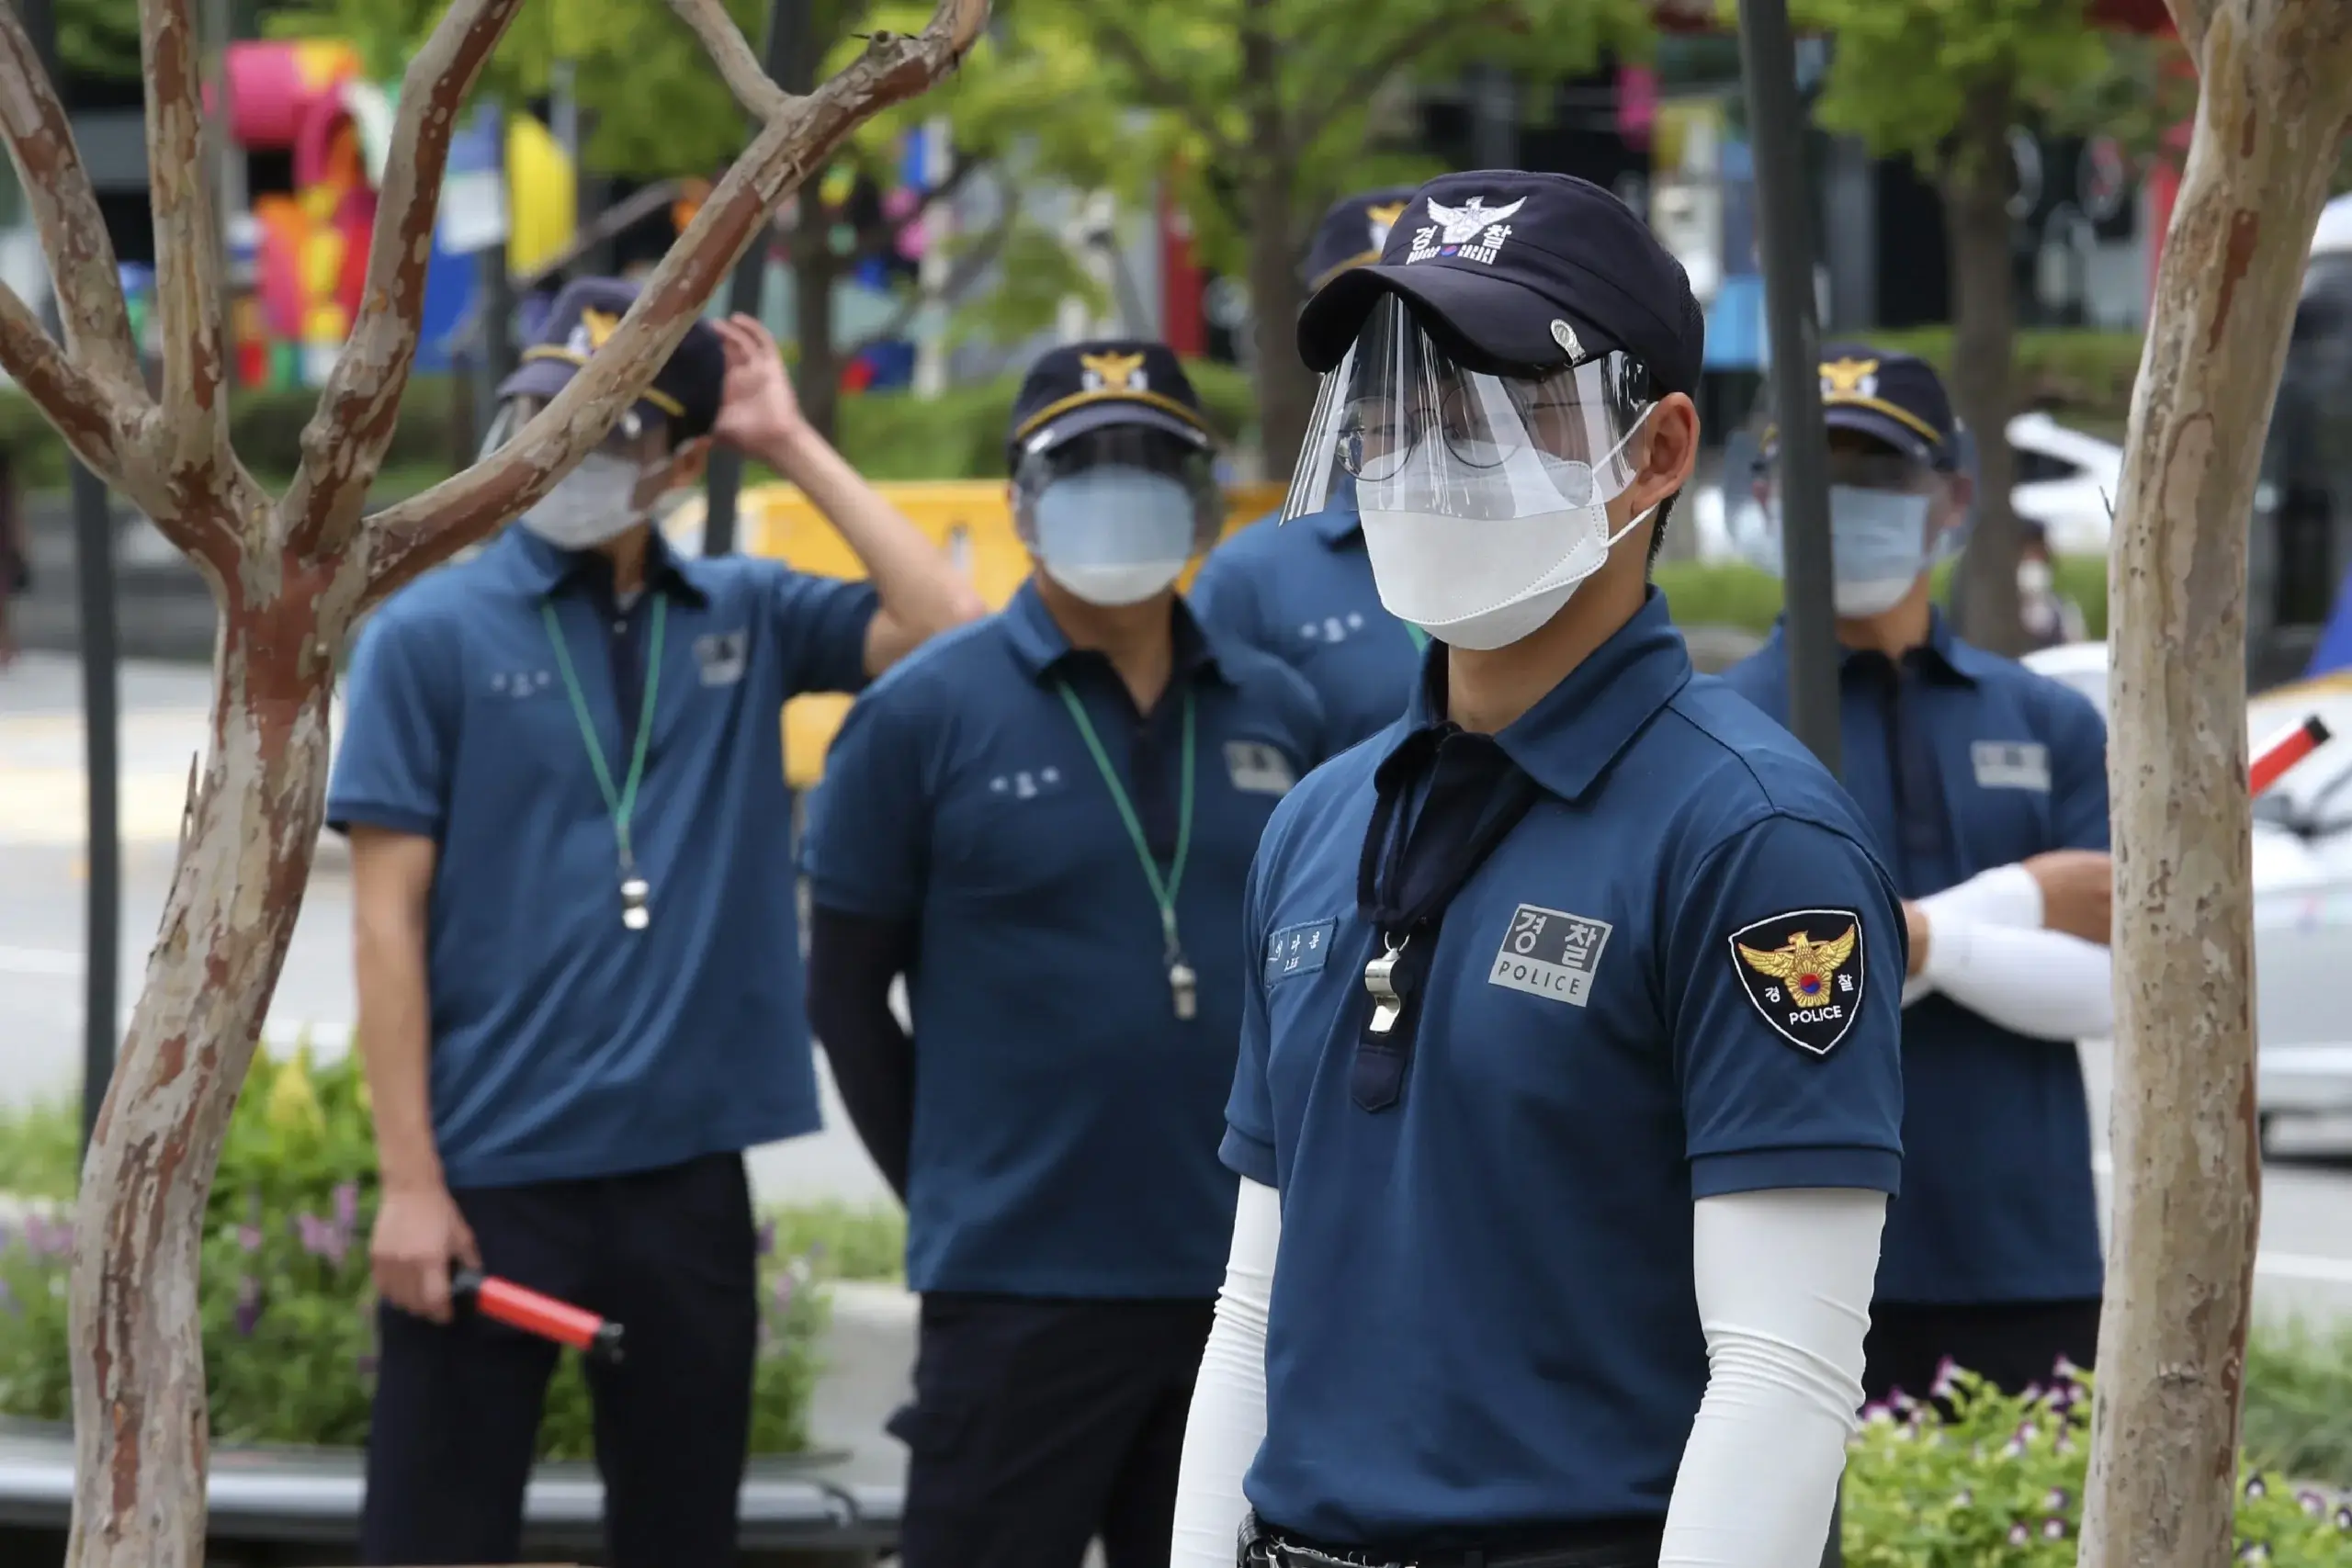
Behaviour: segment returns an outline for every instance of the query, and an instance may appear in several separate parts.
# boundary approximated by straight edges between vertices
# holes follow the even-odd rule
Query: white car
[[[2316,713],[2337,737],[2291,769],[2256,803],[2252,841],[2256,939],[2259,1117],[2267,1130],[2273,1117],[2352,1114],[2352,1010],[2345,1007],[2342,976],[2352,962],[2352,679],[2324,678],[2272,689],[2249,698],[2250,745],[2259,748]],[[2104,643],[2075,643],[2028,654],[2025,664],[2087,694],[2106,713],[2109,650]]]
[[[2013,458],[2012,508],[2018,517],[2042,525],[2053,553],[2104,555],[2112,525],[2109,508],[2120,488],[2123,454],[2120,446],[2061,424],[2045,412],[2031,412],[2013,417],[2006,430]],[[1754,502],[1743,491],[1735,503],[1724,491],[1709,485],[1698,494],[1690,513],[1700,559],[1709,562],[1748,559],[1761,522]]]

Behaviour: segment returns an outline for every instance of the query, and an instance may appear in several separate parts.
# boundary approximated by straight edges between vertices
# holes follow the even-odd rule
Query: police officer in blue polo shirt
[[[1101,342],[1053,349],[1023,378],[1012,433],[1012,513],[1038,569],[1002,614],[940,640],[863,695],[842,727],[812,804],[805,856],[813,900],[810,1013],[867,1148],[910,1207],[908,1280],[922,1298],[914,1403],[891,1426],[911,1450],[901,1549],[907,1568],[1076,1568],[1098,1534],[1111,1568],[1166,1563],[1182,1426],[1230,1233],[1234,1182],[1216,1155],[1246,986],[1238,913],[1251,855],[1275,804],[1320,757],[1321,715],[1313,693],[1293,671],[1197,623],[1172,586],[1223,516],[1198,401],[1173,353],[1158,343]],[[890,988],[905,976],[912,1035],[892,1015]]]
[[[1388,726],[1402,710],[1419,666],[1427,634],[1382,609],[1355,508],[1351,476],[1338,477],[1322,510],[1283,529],[1267,518],[1235,534],[1210,551],[1189,592],[1188,600],[1203,621],[1288,663],[1306,677],[1323,702],[1334,750],[1348,747]],[[1391,227],[1418,187],[1405,185],[1361,193],[1337,202],[1321,220],[1303,273],[1310,294],[1349,268],[1377,262]]]
[[[1188,1431],[1176,1543],[1185,1568],[1240,1562],[1616,1568],[1668,1562],[1789,1568],[1819,1561],[1853,1418],[1883,1207],[1900,1175],[1899,904],[1849,801],[1789,735],[1692,665],[1645,569],[1657,528],[1694,466],[1702,321],[1681,268],[1616,197],[1568,175],[1487,170],[1430,181],[1396,224],[1381,262],[1328,284],[1300,318],[1301,354],[1327,377],[1286,513],[1312,513],[1329,489],[1324,456],[1352,475],[1382,602],[1434,639],[1405,716],[1307,778],[1274,814],[1252,872],[1242,921],[1254,955],[1223,1156],[1242,1177],[1227,1274]]]
[[[1824,349],[1820,382],[1830,438],[1831,519],[1840,671],[1843,779],[1905,898],[1911,942],[1904,1022],[1905,1189],[1889,1213],[1865,1378],[1870,1395],[1928,1393],[1946,1357],[2014,1391],[2048,1379],[2057,1357],[2092,1365],[2101,1295],[2101,1258],[2085,1088],[2075,1042],[2110,1032],[2109,819],[2104,723],[2093,704],[2065,686],[1960,640],[1930,602],[1930,568],[1956,549],[1972,498],[1958,427],[1939,378],[1923,360],[1857,344]],[[1786,646],[1778,628],[1764,647],[1724,677],[1777,720],[1788,713]],[[1767,520],[1777,517],[1777,468],[1769,439],[1757,486]],[[1766,528],[1761,559],[1778,567],[1777,528]]]
[[[351,836],[360,1048],[372,1094],[383,1190],[371,1248],[382,1309],[360,1550],[375,1563],[514,1562],[553,1346],[450,1313],[449,1266],[458,1259],[606,1314],[629,1330],[627,1364],[592,1369],[610,1562],[629,1568],[731,1562],[758,1324],[753,1224],[741,1150],[818,1128],[818,1100],[802,1008],[779,708],[800,691],[854,691],[930,634],[982,608],[946,560],[804,423],[766,333],[743,316],[695,327],[612,434],[534,509],[474,558],[420,579],[375,615],[358,645],[327,817]],[[662,494],[696,478],[711,440],[725,441],[799,484],[871,569],[871,584],[819,580],[762,559],[679,559],[648,521]],[[566,288],[503,395],[507,429],[553,397],[616,327],[635,296],[628,285],[594,279]]]

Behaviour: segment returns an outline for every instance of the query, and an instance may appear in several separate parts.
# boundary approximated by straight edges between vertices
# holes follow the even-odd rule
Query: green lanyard
[[[1400,622],[1408,635],[1417,652],[1424,652],[1431,640],[1428,633],[1420,626],[1411,622]]]
[[[572,666],[553,604],[542,601],[542,618],[595,776],[606,803],[614,829],[622,877],[623,922],[629,930],[643,930],[650,922],[648,885],[637,872],[633,853],[631,820],[649,751],[664,646],[666,600],[657,592],[653,596],[649,659],[639,717],[625,784],[616,792],[582,690]]]
[[[1195,696],[1189,685],[1183,694],[1182,731],[1178,840],[1168,874],[1163,878],[1127,793],[1101,742],[1081,701],[1066,682],[1057,686],[1108,790],[1129,835],[1160,913],[1174,1015],[1181,1021],[1190,1021],[1196,1012],[1197,977],[1183,957],[1178,927],[1176,900],[1188,858],[1193,816],[1196,731]]]

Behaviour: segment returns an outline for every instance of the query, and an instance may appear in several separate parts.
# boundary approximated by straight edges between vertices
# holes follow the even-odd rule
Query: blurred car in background
[[[2256,927],[2258,1114],[2266,1134],[2275,1118],[2352,1114],[2352,1009],[2345,1006],[2343,976],[2352,965],[2352,679],[2338,676],[2272,688],[2248,698],[2250,745],[2258,748],[2316,713],[2336,737],[2290,770],[2253,806],[2252,856]],[[2026,665],[2085,694],[2105,713],[2108,705],[2108,649],[2104,643],[2075,643],[2027,655]]]

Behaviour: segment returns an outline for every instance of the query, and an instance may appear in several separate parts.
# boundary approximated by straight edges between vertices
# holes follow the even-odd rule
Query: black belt
[[[1623,1530],[1589,1529],[1562,1531],[1562,1539],[1551,1542],[1532,1541],[1493,1550],[1465,1549],[1405,1552],[1340,1549],[1305,1541],[1280,1532],[1267,1532],[1252,1519],[1243,1529],[1238,1562],[1240,1568],[1656,1568],[1662,1541],[1662,1523],[1628,1525]]]

